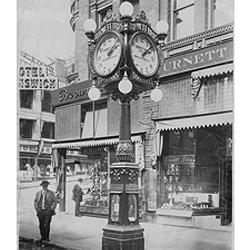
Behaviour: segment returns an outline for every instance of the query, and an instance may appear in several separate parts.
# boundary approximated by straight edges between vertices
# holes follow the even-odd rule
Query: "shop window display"
[[[164,144],[163,148],[160,172],[160,207],[167,208],[195,210],[204,209],[215,209],[219,207],[220,173],[225,157],[226,143],[228,135],[227,129],[223,129],[223,126],[214,126],[195,129],[183,130],[164,132]]]
[[[97,214],[108,215],[108,165],[118,161],[116,154],[116,149],[117,145],[111,145],[107,147],[101,147],[81,148],[81,154],[88,155],[88,158],[85,163],[82,163],[82,170],[81,175],[84,180],[83,182],[84,188],[83,186],[84,191],[83,200],[81,204],[81,212],[86,213],[93,214]],[[116,205],[119,201],[114,197],[114,201],[110,202],[115,206],[113,208],[113,222],[117,222],[118,220],[117,214],[119,214],[118,205]],[[137,216],[137,210],[135,210],[135,205],[132,197],[130,202],[131,220],[133,222],[133,218]],[[136,160],[133,152],[132,162]]]

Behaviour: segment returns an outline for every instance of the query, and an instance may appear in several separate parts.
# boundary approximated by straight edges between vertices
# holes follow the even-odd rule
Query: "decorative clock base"
[[[143,233],[144,229],[139,226],[125,226],[111,225],[107,225],[107,226],[103,228],[102,249],[103,250],[144,250],[144,240]]]

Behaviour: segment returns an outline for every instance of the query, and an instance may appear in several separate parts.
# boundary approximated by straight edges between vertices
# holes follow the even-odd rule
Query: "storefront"
[[[226,113],[206,115],[189,118],[182,118],[162,122],[158,122],[158,126],[157,130],[160,136],[161,145],[159,150],[158,195],[157,203],[158,208],[168,210],[178,210],[192,211],[192,215],[221,215],[221,224],[229,224],[232,220],[232,156],[232,127],[233,117],[231,111]],[[188,121],[192,123],[192,126],[188,127]]]
[[[81,141],[69,143],[55,143],[52,148],[66,148],[67,152],[71,152],[73,147],[75,149],[77,148],[81,155],[81,157],[67,153],[65,161],[67,169],[73,162],[75,174],[83,179],[83,187],[84,191],[83,200],[81,204],[81,211],[83,214],[102,215],[108,215],[108,196],[109,180],[108,176],[109,172],[109,166],[113,163],[118,161],[115,154],[118,143],[118,136],[113,136],[100,139],[89,138]],[[134,147],[133,158],[132,160],[142,166],[143,153],[142,140],[143,134],[135,135],[131,138]]]
[[[53,178],[54,176],[54,170],[52,164],[51,152],[52,153],[51,143],[44,143],[40,144],[36,141],[31,141],[33,142],[28,142],[20,144],[19,151],[19,164],[18,179],[21,181],[30,181],[34,180],[35,176],[35,165],[36,163],[38,167],[37,170],[38,171],[37,176],[39,179],[46,178]]]
[[[150,213],[155,212],[161,220],[165,216],[169,216],[164,223],[169,223],[171,216],[181,218],[185,221],[190,220],[189,226],[200,226],[202,222],[205,227],[209,225],[229,225],[232,221],[232,156],[233,104],[233,40],[231,26],[227,26],[227,39],[223,40],[219,31],[217,37],[207,38],[205,45],[185,52],[178,53],[178,46],[173,43],[167,46],[176,48],[168,51],[168,56],[165,60],[162,73],[161,84],[163,95],[157,110],[158,116],[153,118],[154,124],[154,137],[151,144],[154,149],[155,160],[152,166],[151,174],[148,179],[149,185],[147,195],[148,199],[147,209]],[[145,161],[150,163],[150,157],[146,155]],[[201,36],[210,36],[204,32]],[[212,42],[214,38],[215,42],[220,39],[220,43]]]
[[[65,150],[65,157],[63,166],[67,169],[67,176],[70,172],[77,175],[83,179],[83,187],[84,191],[83,200],[81,204],[81,212],[85,214],[100,215],[108,215],[108,210],[109,168],[111,164],[118,161],[115,154],[118,143],[120,109],[119,104],[109,97],[103,95],[100,101],[94,102],[90,101],[87,95],[88,84],[91,84],[91,80],[76,84],[52,92],[52,95],[56,118],[56,139],[52,148],[58,152]],[[141,171],[144,167],[144,142],[145,132],[140,128],[139,123],[142,115],[137,112],[141,107],[141,99],[131,103],[131,123],[132,133],[131,138],[134,148],[133,161],[138,163]],[[55,167],[60,168],[60,160],[55,160]],[[61,158],[56,154],[52,154],[59,159]],[[61,169],[58,173],[62,173]]]

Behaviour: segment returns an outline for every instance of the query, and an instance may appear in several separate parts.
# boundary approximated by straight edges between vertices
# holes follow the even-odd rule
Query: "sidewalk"
[[[209,250],[213,249],[224,250],[233,250],[232,243],[231,233],[211,230],[170,226],[146,223],[141,223],[141,226],[145,229],[144,233],[145,243],[145,250]],[[88,216],[76,217],[73,215],[62,212],[58,212],[56,216],[53,217],[51,225],[51,230],[50,243],[71,250],[101,250],[102,229],[107,223],[107,218],[86,217]],[[38,240],[40,237],[38,226],[38,220],[34,213],[22,213],[19,217],[19,236],[21,237]]]

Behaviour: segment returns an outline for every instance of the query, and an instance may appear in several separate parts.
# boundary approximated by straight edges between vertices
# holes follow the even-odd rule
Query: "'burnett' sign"
[[[49,73],[49,69],[48,68],[39,66],[40,67],[20,67],[19,70],[19,88],[22,89],[34,89],[51,90],[56,89],[58,86],[58,79]]]
[[[165,59],[162,70],[161,75],[162,77],[182,73],[193,70],[197,70],[197,69],[214,65],[223,63],[228,62],[233,60],[233,41],[225,43],[200,49],[196,50],[192,52],[176,56],[171,56]]]

